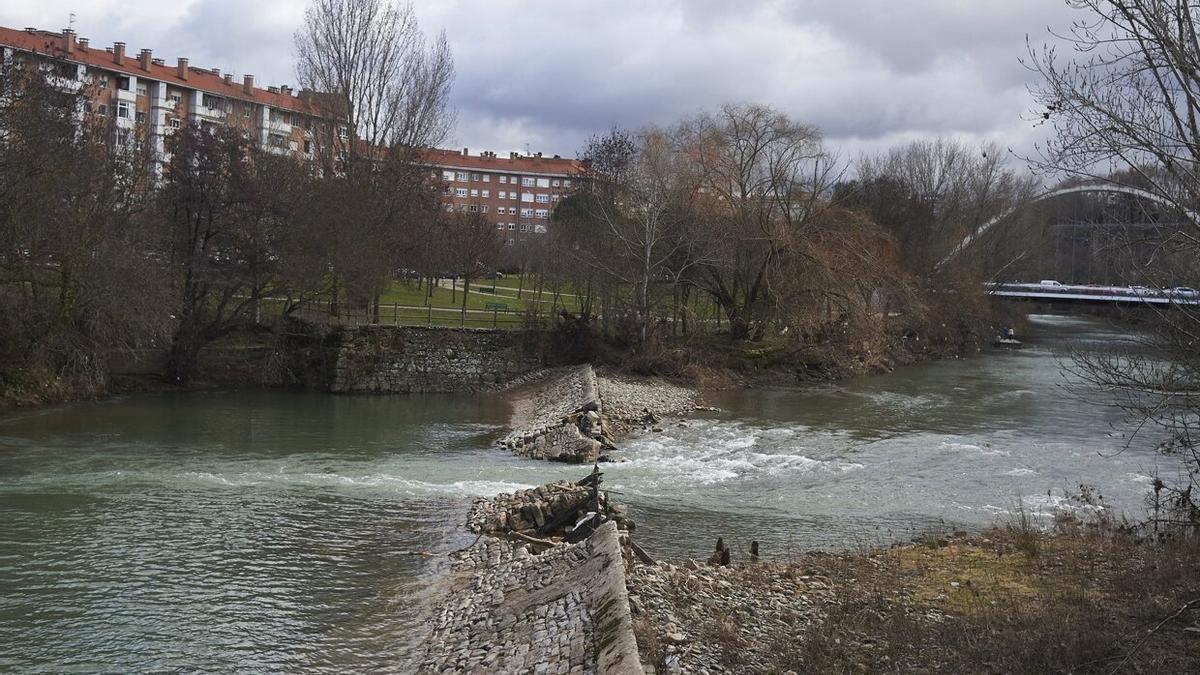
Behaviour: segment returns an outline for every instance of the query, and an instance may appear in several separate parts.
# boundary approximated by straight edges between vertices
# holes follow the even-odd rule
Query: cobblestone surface
[[[800,635],[820,617],[820,608],[831,595],[831,580],[793,563],[758,563],[731,567],[713,566],[688,560],[679,566],[664,562],[651,566],[635,565],[628,570],[626,579],[633,618],[638,628],[639,646],[644,664],[658,673],[769,673],[768,664],[773,662],[774,641],[781,635]]]
[[[436,618],[419,671],[425,673],[642,673],[629,614],[622,558],[615,524],[607,523],[590,538],[576,545],[560,544],[537,556],[504,540],[486,537],[457,555],[451,573],[451,589]]]
[[[500,443],[517,455],[530,458],[583,463],[595,461],[602,451],[604,434],[595,374],[589,364],[554,371],[546,378],[514,390],[513,399],[512,431]]]
[[[661,418],[671,416],[681,416],[696,409],[699,396],[696,391],[657,380],[637,380],[606,375],[597,378],[597,388],[606,422],[615,433],[623,433],[635,428],[652,426]]]

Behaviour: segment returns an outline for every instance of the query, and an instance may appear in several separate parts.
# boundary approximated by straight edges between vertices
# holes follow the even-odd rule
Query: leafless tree
[[[1200,174],[1200,38],[1197,33],[1200,4],[1174,0],[1070,0],[1081,16],[1068,31],[1055,36],[1075,53],[1064,58],[1054,46],[1030,49],[1026,65],[1041,77],[1032,91],[1039,107],[1033,112],[1037,121],[1050,129],[1051,138],[1031,161],[1036,168],[1049,173],[1082,178],[1126,182],[1170,206],[1181,225],[1164,235],[1159,245],[1175,259],[1192,262],[1172,271],[1177,281],[1200,280],[1196,262],[1200,257]],[[1194,419],[1200,411],[1200,366],[1194,357],[1200,348],[1200,313],[1185,304],[1162,314],[1147,332],[1152,337],[1145,350],[1076,361],[1077,371],[1095,387],[1126,393],[1125,407],[1140,424],[1156,425],[1171,437],[1164,447],[1187,458],[1187,479],[1169,488],[1192,523],[1200,521],[1197,497],[1192,495],[1200,474]]]
[[[351,162],[358,159],[377,160],[384,150],[416,151],[441,143],[453,126],[453,114],[448,105],[448,96],[454,80],[454,62],[443,32],[431,44],[419,25],[411,3],[397,4],[389,0],[312,0],[307,10],[303,28],[296,33],[297,73],[302,87],[331,96],[336,103],[328,113],[345,115],[349,138],[345,150]]]
[[[896,239],[906,267],[926,282],[947,291],[948,285],[971,285],[999,274],[1011,273],[1015,264],[1028,255],[1029,238],[1014,233],[1027,233],[1037,216],[1029,206],[1038,189],[1036,178],[1025,171],[1017,171],[1008,165],[1008,153],[991,142],[972,147],[954,140],[940,138],[930,141],[916,141],[893,148],[881,155],[864,157],[858,163],[858,178],[839,192],[839,201],[865,210]],[[998,218],[1006,218],[1005,226],[995,231],[1003,236],[975,237],[976,230]]]
[[[682,124],[685,158],[697,171],[698,185],[693,213],[693,237],[708,244],[698,277],[702,288],[720,305],[728,320],[733,338],[761,337],[772,314],[771,282],[789,265],[798,263],[794,243],[816,219],[840,173],[837,161],[825,150],[817,129],[793,121],[779,111],[759,105],[726,105],[714,114],[703,114]]]
[[[437,193],[423,160],[424,151],[443,142],[455,121],[448,100],[455,73],[453,60],[444,33],[431,42],[421,30],[411,4],[398,4],[388,0],[312,0],[306,12],[304,27],[295,34],[298,78],[324,119],[345,119],[337,133],[316,133],[317,150],[328,175],[340,175],[347,189],[347,209],[337,225],[348,226],[336,236],[372,242],[376,247],[369,260],[331,265],[330,310],[336,314],[343,284],[357,277],[352,293],[367,286],[368,298],[377,319],[380,297],[394,270],[413,267],[426,231],[437,209]],[[361,242],[339,247],[357,249]]]

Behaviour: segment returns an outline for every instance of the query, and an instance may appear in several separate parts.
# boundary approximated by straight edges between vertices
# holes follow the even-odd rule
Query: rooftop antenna
[[[527,157],[532,155],[531,154],[530,147],[528,143],[525,144],[526,155]]]
[[[68,29],[73,30],[73,26],[76,20],[76,14],[72,12],[69,15]]]

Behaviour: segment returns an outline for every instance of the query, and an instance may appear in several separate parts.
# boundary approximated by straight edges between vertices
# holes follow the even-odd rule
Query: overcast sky
[[[729,101],[767,103],[823,130],[830,145],[849,158],[912,138],[948,135],[970,140],[990,139],[1020,151],[1029,148],[1036,132],[1021,116],[1030,108],[1026,87],[1030,74],[1018,63],[1028,34],[1037,43],[1045,42],[1047,26],[1066,27],[1075,14],[1059,0],[525,0],[415,0],[418,15],[427,33],[445,30],[454,52],[458,73],[453,96],[459,119],[452,145],[503,152],[526,149],[574,157],[589,135],[617,125],[668,124],[682,116]],[[122,39],[131,54],[148,47],[162,58],[189,57],[193,65],[255,75],[260,84],[294,84],[292,35],[302,21],[303,0],[186,0],[150,3],[109,0],[5,0],[0,6],[0,25],[60,30],[74,11],[76,31],[101,46]]]

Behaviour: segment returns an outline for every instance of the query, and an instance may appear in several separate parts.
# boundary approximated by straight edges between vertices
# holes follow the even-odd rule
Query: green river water
[[[584,474],[584,469],[514,459],[494,446],[509,415],[506,403],[493,396],[341,397],[310,393],[251,391],[135,396],[0,415],[0,672],[345,672],[401,672],[448,552],[474,540],[459,526],[471,498]],[[1161,465],[1149,437],[1126,442],[1119,412],[1099,401],[1083,402],[1066,391],[1056,350],[1070,340],[1100,348],[1124,336],[1094,320],[1036,316],[1027,349],[909,367],[892,374],[815,387],[711,393],[706,401],[723,409],[626,440],[605,478],[638,523],[638,539],[653,555],[704,557],[718,534],[741,550],[757,538],[767,554],[886,543],[928,528],[976,528],[1006,517],[1018,502],[1039,515],[1079,506],[1064,496],[1081,483],[1098,486],[1110,508],[1139,516],[1151,473]]]

